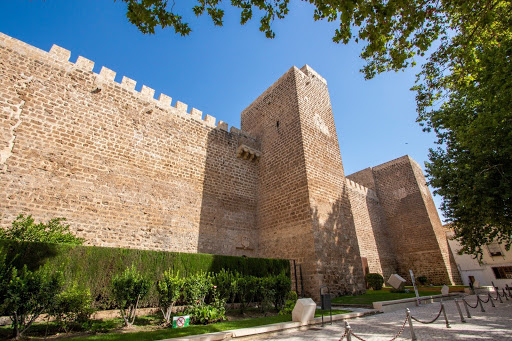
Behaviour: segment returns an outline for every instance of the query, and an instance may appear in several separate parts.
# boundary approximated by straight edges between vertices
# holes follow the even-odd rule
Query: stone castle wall
[[[365,257],[368,264],[368,271],[371,273],[381,273],[386,281],[390,275],[397,272],[397,265],[391,238],[389,236],[388,227],[385,220],[383,211],[378,198],[375,192],[351,180],[352,175],[347,177],[347,186],[355,223],[358,241],[361,257]]]
[[[33,214],[37,220],[65,216],[74,231],[92,245],[291,259],[302,265],[305,293],[317,298],[319,286],[327,284],[333,293],[355,293],[364,290],[362,257],[367,260],[370,271],[382,273],[386,277],[397,272],[408,279],[408,268],[439,283],[457,282],[458,274],[450,258],[439,218],[419,166],[407,156],[345,177],[326,80],[307,65],[300,69],[293,67],[242,112],[242,130],[228,127],[225,123],[188,106],[163,94],[156,101],[154,89],[144,86],[137,92],[135,81],[125,77],[118,84],[113,71],[103,67],[98,75],[92,71],[95,63],[82,57],[70,63],[70,52],[57,46],[45,52],[0,33],[0,226],[6,227],[19,214]]]
[[[85,237],[89,244],[188,252],[207,252],[236,255],[254,255],[257,245],[255,222],[257,163],[237,157],[237,149],[241,143],[258,149],[258,142],[235,128],[231,134],[222,121],[215,127],[215,119],[194,109],[187,113],[187,105],[178,101],[171,107],[171,98],[161,94],[159,100],[154,100],[154,90],[144,86],[140,92],[134,90],[136,82],[125,77],[121,84],[114,81],[115,73],[103,67],[99,75],[92,72],[93,62],[81,57],[74,64],[68,61],[70,52],[55,46],[47,53],[0,33],[0,189],[1,226],[7,226],[19,213],[32,214],[40,220],[63,215],[79,236]]]
[[[372,168],[368,168],[348,176],[351,180],[365,184],[374,190],[379,200],[383,212],[382,217],[387,225],[386,229],[391,253],[396,257],[396,272],[404,278],[409,279],[409,272],[410,268],[418,276],[426,276],[433,284],[444,284],[461,283],[454,263],[450,259],[446,239],[442,237],[442,226],[421,169],[417,163],[407,155]]]

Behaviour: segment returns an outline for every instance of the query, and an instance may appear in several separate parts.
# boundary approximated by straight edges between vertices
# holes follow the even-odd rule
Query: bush
[[[238,278],[238,297],[240,305],[240,313],[243,314],[248,306],[253,302],[258,290],[258,278],[253,276],[247,276]]]
[[[422,285],[426,285],[428,280],[426,276],[420,276],[418,277],[417,278],[418,282]]]
[[[7,291],[8,285],[12,271],[12,266],[6,262],[6,255],[4,254],[0,254],[0,316],[6,315],[5,314],[3,310],[3,302],[6,300],[7,296]]]
[[[384,282],[384,278],[378,273],[368,273],[366,276],[366,280],[368,284],[368,286],[374,290],[381,290]]]
[[[164,273],[163,277],[157,284],[157,289],[159,297],[159,305],[162,312],[164,318],[168,324],[171,323],[171,318],[172,310],[176,303],[182,298],[185,285],[185,280],[179,277],[179,272],[173,274],[172,270],[169,270]]]
[[[50,315],[54,316],[57,322],[66,333],[69,333],[74,328],[81,325],[89,320],[91,315],[94,311],[91,306],[92,300],[89,289],[79,287],[77,283],[75,283],[65,290],[57,295],[50,311]]]
[[[280,310],[285,303],[286,296],[289,294],[291,286],[291,281],[290,277],[283,272],[282,272],[277,276],[275,278],[275,294],[274,305],[276,310]]]
[[[151,286],[151,281],[141,275],[133,265],[125,270],[122,275],[115,276],[112,281],[113,293],[114,298],[120,310],[126,326],[131,326],[134,322],[139,301],[147,294]]]
[[[185,304],[190,305],[185,312],[190,316],[192,324],[207,324],[225,320],[225,299],[220,297],[220,292],[217,286],[213,284],[214,278],[211,274],[202,272],[185,279],[184,297],[185,301]],[[223,291],[224,296],[228,294]]]
[[[21,242],[6,240],[0,240],[0,254],[6,254],[6,261],[21,269],[25,263],[32,272],[44,264],[49,267],[52,271],[61,270],[68,284],[78,281],[90,290],[93,301],[93,307],[97,309],[111,309],[115,308],[111,291],[112,278],[116,273],[120,273],[133,264],[140,269],[141,273],[156,283],[161,277],[164,272],[170,269],[175,273],[179,272],[180,276],[185,277],[201,272],[216,273],[224,269],[236,278],[236,274],[257,276],[258,277],[272,276],[282,273],[289,274],[289,261],[260,258],[249,258],[203,254],[190,254],[171,252],[144,250],[56,244]],[[139,307],[155,307],[159,305],[159,297],[156,285],[152,287],[148,295],[139,302]],[[235,298],[225,300],[233,302]]]
[[[233,304],[235,300],[238,293],[238,279],[240,276],[237,272],[233,272],[222,269],[219,273],[215,274],[212,280],[213,283],[216,287],[220,299],[222,299],[227,303]]]
[[[213,323],[221,321],[225,319],[225,308],[222,304],[203,305],[197,304],[190,307],[186,310],[186,314],[190,316],[191,323],[196,324],[206,324]]]
[[[48,221],[46,224],[41,222],[37,224],[34,223],[34,220],[31,215],[25,217],[24,215],[19,215],[12,223],[10,228],[5,229],[0,229],[0,239],[5,239],[9,240],[35,242],[55,243],[60,244],[60,243],[80,245],[84,242],[84,239],[76,237],[70,232],[70,226],[61,223],[67,219],[63,218],[54,218]]]
[[[273,308],[275,300],[276,294],[276,277],[265,277],[257,279],[257,284],[255,298],[256,301],[260,302],[260,308],[262,312],[267,312],[272,306]]]
[[[19,272],[17,268],[11,268],[10,272],[6,285],[3,303],[3,309],[11,319],[15,338],[17,339],[21,338],[23,334],[32,324],[40,314],[47,312],[49,308],[54,301],[56,296],[62,289],[62,285],[63,281],[61,273],[56,273],[50,274],[46,269],[35,272],[29,271],[25,265]]]
[[[298,294],[294,291],[289,291],[286,296],[284,305],[280,311],[279,312],[280,316],[281,315],[291,314],[293,310],[298,299]]]
[[[200,272],[200,273],[190,276],[185,279],[184,288],[184,299],[186,304],[203,305],[205,304],[205,300],[209,293],[212,286],[212,279],[209,273]]]

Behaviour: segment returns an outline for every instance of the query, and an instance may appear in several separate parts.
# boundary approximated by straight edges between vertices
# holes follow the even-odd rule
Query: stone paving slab
[[[486,312],[481,312],[480,308],[476,309],[469,308],[472,318],[466,318],[467,323],[461,323],[459,315],[454,301],[444,302],[451,328],[446,328],[443,315],[433,324],[423,324],[413,321],[414,329],[418,341],[443,340],[494,340],[499,341],[512,340],[512,299],[508,301],[504,300],[504,304],[496,300],[494,309],[489,302],[483,305]],[[349,320],[352,331],[365,340],[372,341],[390,340],[399,330],[405,319],[405,310],[380,314],[358,319]],[[256,337],[252,339],[265,340],[288,340],[295,341],[328,340],[339,340],[344,332],[344,321],[339,321],[321,328],[313,328],[303,331],[299,331],[283,334],[275,334],[263,337]],[[441,303],[434,303],[418,307],[410,308],[412,315],[421,320],[427,321],[433,319],[439,311]],[[407,324],[402,335],[396,340],[411,340],[410,330]],[[476,296],[469,296],[465,298],[473,306],[476,302]],[[462,303],[461,308],[465,315]],[[353,341],[358,339],[352,337]]]

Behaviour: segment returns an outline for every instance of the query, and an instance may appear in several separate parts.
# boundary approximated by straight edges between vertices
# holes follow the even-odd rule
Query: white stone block
[[[301,298],[303,299],[298,299],[292,312],[292,321],[296,322],[300,322],[302,324],[307,324],[307,322],[314,319],[316,308],[316,303],[310,298]]]
[[[404,288],[406,282],[407,281],[397,274],[392,274],[388,280],[388,284],[394,288],[395,289],[400,290]]]
[[[449,287],[447,285],[443,285],[443,286],[441,290],[442,295],[446,295],[449,294]]]

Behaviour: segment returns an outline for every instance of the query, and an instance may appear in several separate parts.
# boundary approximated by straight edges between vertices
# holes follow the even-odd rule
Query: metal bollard
[[[348,322],[346,320],[345,322],[345,329],[347,340],[347,341],[351,341],[352,340],[351,337],[351,332],[352,334],[351,328]]]
[[[447,318],[447,317],[444,304],[441,301],[441,309],[442,309],[446,324],[446,328],[451,328],[451,327]]]
[[[488,298],[491,303],[492,307],[495,307],[494,300],[491,295],[489,291],[488,296]]]
[[[467,315],[468,318],[471,318],[471,315],[469,309],[467,305],[467,303],[463,297],[463,302]]]
[[[477,295],[477,299],[479,304],[480,304],[481,310],[481,312],[485,312],[485,310],[483,306],[482,301],[479,296],[480,295]]]
[[[455,299],[455,301],[459,315],[460,315],[460,318],[462,323],[466,323],[466,320],[465,320],[462,312],[460,307],[458,299]]]
[[[413,341],[417,341],[417,338],[414,332],[413,325],[411,317],[410,311],[407,307],[406,309],[406,315],[409,322],[409,324],[411,335],[411,340]]]

